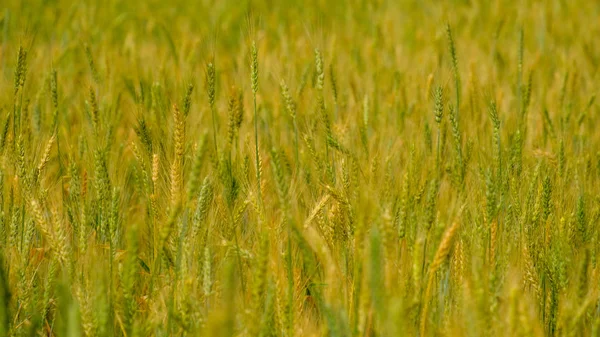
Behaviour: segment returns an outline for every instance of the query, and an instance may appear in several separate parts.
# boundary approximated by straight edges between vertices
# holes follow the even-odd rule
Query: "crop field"
[[[600,103],[600,1],[532,1],[304,0],[274,1],[142,0],[138,1],[0,0],[0,336],[357,336],[600,336]]]

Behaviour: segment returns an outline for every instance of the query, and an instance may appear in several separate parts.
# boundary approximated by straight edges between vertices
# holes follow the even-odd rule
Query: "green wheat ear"
[[[188,200],[192,200],[197,197],[199,189],[200,189],[201,173],[206,153],[206,134],[203,134],[198,145],[197,144],[196,152],[194,155],[194,160],[192,166],[188,183]]]
[[[212,117],[213,131],[213,139],[215,151],[215,156],[219,157],[218,156],[217,131],[217,120],[215,108],[216,84],[216,73],[214,64],[212,62],[207,64],[206,77],[207,95]]]
[[[84,47],[85,53],[92,78],[96,84],[100,84],[100,76],[96,67],[96,63],[95,63],[91,48],[89,44],[85,44]]]
[[[191,105],[192,95],[194,87],[194,83],[190,83],[187,88],[186,91],[184,98],[183,105],[183,112],[184,116],[188,116],[189,113],[191,109]]]
[[[444,92],[442,86],[437,86],[433,94],[434,98],[434,115],[435,121],[437,125],[437,138],[436,161],[436,166],[439,172],[441,168],[441,146],[442,148],[441,141],[442,141],[441,136],[441,130],[442,126],[441,125],[444,113]]]
[[[456,51],[455,44],[451,28],[449,22],[446,26],[446,32],[448,40],[452,68],[455,84],[455,111],[457,116],[459,115],[460,105],[460,97],[461,83],[458,65],[458,60]]]
[[[211,255],[208,245],[204,250],[204,262],[202,271],[203,287],[204,296],[207,309],[210,309],[210,304],[209,297],[212,291],[212,282],[213,284],[211,269]]]
[[[258,203],[259,207],[262,207],[261,174],[261,161],[259,151],[258,124],[257,96],[259,83],[258,74],[258,52],[255,41],[253,40],[251,50],[251,85],[253,96],[254,123],[255,139],[255,149],[256,167],[257,189],[257,193]]]
[[[444,98],[443,87],[441,86],[437,86],[434,92],[434,110],[435,122],[439,125],[442,121],[444,109]]]
[[[299,162],[299,149],[298,130],[296,110],[296,104],[291,95],[288,87],[284,80],[281,80],[280,87],[285,106],[286,110],[291,117],[294,125],[294,137],[295,153],[295,157],[296,169],[298,168]]]
[[[27,51],[20,45],[18,52],[17,65],[15,69],[14,78],[14,95],[16,96],[20,89],[22,89],[25,83],[26,76],[27,72]]]

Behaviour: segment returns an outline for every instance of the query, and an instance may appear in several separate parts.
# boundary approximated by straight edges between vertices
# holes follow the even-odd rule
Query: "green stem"
[[[257,191],[259,211],[263,210],[262,209],[261,183],[260,170],[259,150],[258,131],[258,119],[257,106],[256,93],[254,93],[253,96],[254,121],[255,133],[255,147],[256,165],[257,187]]]
[[[218,154],[217,135],[216,116],[215,112],[216,113],[214,104],[211,104],[211,110],[213,129],[213,139],[215,150],[215,155],[217,158],[217,163],[218,161]]]

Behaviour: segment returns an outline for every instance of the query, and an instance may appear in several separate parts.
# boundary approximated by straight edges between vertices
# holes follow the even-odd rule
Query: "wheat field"
[[[600,132],[600,108],[596,99],[600,82],[600,3],[596,1],[524,1],[309,0],[269,1],[147,0],[141,1],[3,0],[0,4],[0,336],[600,336]]]

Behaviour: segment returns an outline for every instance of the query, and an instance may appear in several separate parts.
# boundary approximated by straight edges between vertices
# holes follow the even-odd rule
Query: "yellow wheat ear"
[[[438,248],[436,252],[432,263],[429,269],[428,281],[423,302],[423,306],[420,323],[420,336],[425,336],[426,323],[429,307],[429,298],[431,293],[436,272],[442,265],[445,260],[448,256],[452,246],[453,240],[460,226],[460,222],[455,221],[445,232]]]
[[[181,113],[177,105],[173,105],[174,129],[174,133],[173,137],[174,147],[174,156],[171,168],[171,205],[174,209],[180,201],[181,197],[182,175],[183,158],[184,152],[185,124]]]

